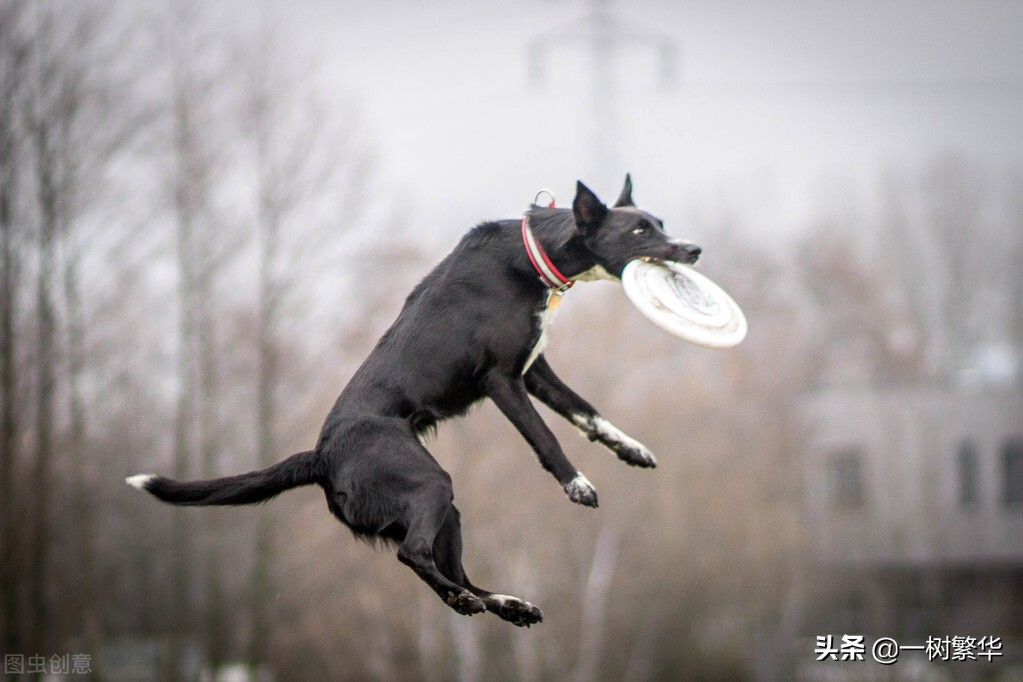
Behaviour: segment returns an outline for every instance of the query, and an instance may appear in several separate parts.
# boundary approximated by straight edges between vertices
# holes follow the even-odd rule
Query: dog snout
[[[672,240],[677,253],[676,260],[686,263],[691,264],[696,262],[702,252],[701,247],[695,244],[681,240]]]

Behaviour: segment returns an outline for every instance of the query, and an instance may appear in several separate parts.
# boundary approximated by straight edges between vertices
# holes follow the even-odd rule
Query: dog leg
[[[553,434],[543,421],[530,401],[523,377],[499,372],[493,372],[485,379],[485,388],[488,395],[533,448],[544,468],[553,474],[573,502],[592,507],[598,507],[597,493],[590,482],[570,463]]]
[[[485,602],[463,585],[459,585],[449,577],[444,575],[435,562],[433,548],[447,517],[452,497],[450,479],[445,475],[437,484],[423,484],[410,505],[411,518],[404,540],[399,547],[396,558],[408,566],[439,595],[446,604],[462,615],[471,615],[482,612],[487,608]]]
[[[438,594],[445,603],[461,615],[472,615],[483,612],[487,607],[484,601],[467,588],[457,584],[445,577],[435,566],[431,550],[418,539],[411,542],[403,542],[398,551],[397,556],[400,561],[409,567]]]
[[[626,434],[598,414],[592,406],[573,391],[558,378],[544,357],[540,355],[529,369],[524,378],[528,391],[578,428],[589,440],[599,442],[615,452],[621,460],[633,466],[652,468],[656,466],[656,458],[644,445]]]
[[[543,618],[541,610],[528,602],[512,596],[497,594],[476,587],[468,580],[461,562],[462,548],[460,515],[455,505],[450,505],[443,525],[434,542],[433,553],[435,562],[441,573],[454,582],[464,586],[483,601],[487,610],[520,627],[542,622]]]

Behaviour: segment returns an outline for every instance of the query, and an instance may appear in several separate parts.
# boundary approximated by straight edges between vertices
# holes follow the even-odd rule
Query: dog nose
[[[690,262],[695,262],[698,258],[702,252],[701,247],[695,244],[686,243],[683,247],[685,251]]]

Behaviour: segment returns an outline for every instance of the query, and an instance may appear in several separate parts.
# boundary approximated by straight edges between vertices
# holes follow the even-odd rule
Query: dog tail
[[[264,502],[289,489],[316,483],[320,480],[319,468],[319,457],[315,451],[306,451],[297,453],[266,469],[239,475],[200,481],[181,482],[152,474],[142,474],[127,477],[125,482],[134,487],[148,492],[164,502],[186,506],[229,505],[243,505]]]

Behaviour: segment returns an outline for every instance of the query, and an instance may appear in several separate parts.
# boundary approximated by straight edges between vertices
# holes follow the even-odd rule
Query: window
[[[980,499],[979,482],[979,464],[977,446],[973,440],[967,439],[960,443],[957,462],[958,474],[958,498],[960,507],[967,509],[975,508],[978,504]]]
[[[1023,437],[1015,436],[1005,441],[1002,451],[1003,457],[1004,489],[1004,501],[1007,506],[1018,506],[1023,505]]]
[[[862,454],[859,449],[852,448],[836,452],[832,456],[829,464],[830,470],[829,474],[831,486],[831,498],[834,508],[854,509],[864,506],[865,500],[865,494],[863,474]]]

